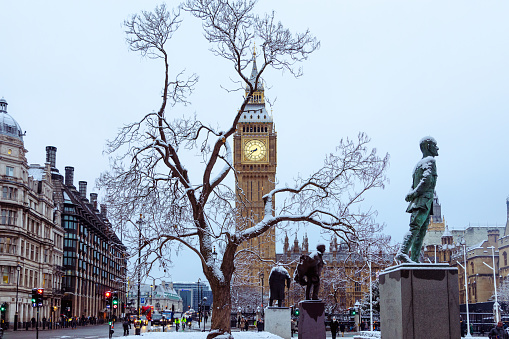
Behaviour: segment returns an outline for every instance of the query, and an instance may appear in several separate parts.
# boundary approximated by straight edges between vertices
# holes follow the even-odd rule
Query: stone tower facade
[[[272,116],[266,109],[264,87],[260,78],[257,87],[239,120],[234,137],[234,165],[238,182],[236,189],[237,199],[236,206],[238,210],[237,223],[237,229],[245,229],[253,226],[264,217],[264,209],[263,196],[274,188],[277,162],[277,137]],[[274,260],[276,255],[275,250],[275,230],[271,229],[259,237],[243,244],[239,250],[249,249],[256,258],[249,259],[249,263],[246,267],[250,282],[254,284],[262,278],[264,285],[268,287],[268,277],[270,270],[270,266],[262,265],[262,259]],[[253,67],[250,80],[254,87],[258,74],[256,63],[256,53],[253,54]],[[250,92],[246,88],[246,96]]]

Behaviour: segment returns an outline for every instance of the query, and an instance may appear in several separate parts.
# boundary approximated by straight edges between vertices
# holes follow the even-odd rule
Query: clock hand
[[[257,151],[257,148],[254,149],[249,152],[253,153]]]

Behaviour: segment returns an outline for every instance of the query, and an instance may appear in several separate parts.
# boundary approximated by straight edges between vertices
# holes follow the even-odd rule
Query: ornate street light
[[[21,266],[19,263],[17,266],[17,271],[18,275],[17,275],[16,294],[16,306],[14,324],[14,331],[16,331],[18,327],[18,298],[19,282]]]
[[[263,294],[264,290],[263,292],[264,286],[264,274],[265,273],[261,272],[260,271],[259,276],[261,280],[261,299],[262,315],[263,313],[263,300],[264,292]]]

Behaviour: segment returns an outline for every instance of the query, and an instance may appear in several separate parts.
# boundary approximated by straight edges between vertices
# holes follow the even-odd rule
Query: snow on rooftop
[[[31,178],[32,176],[34,180],[38,181],[42,181],[44,173],[44,168],[41,167],[38,165],[32,165],[30,166],[35,166],[28,169],[28,174]],[[39,167],[35,167],[36,166],[39,166]]]

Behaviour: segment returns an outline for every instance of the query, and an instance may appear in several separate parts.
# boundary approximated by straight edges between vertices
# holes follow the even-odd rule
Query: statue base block
[[[299,309],[300,313],[298,327],[298,338],[301,339],[326,339],[325,316],[325,303],[319,300],[307,300],[299,302]]]
[[[460,322],[458,276],[458,269],[444,264],[412,264],[403,264],[386,269],[380,275],[380,317],[382,338],[402,339],[460,338]]]
[[[291,313],[290,308],[286,307],[266,307],[265,310],[264,322],[265,326],[265,331],[274,334],[283,338],[284,339],[291,339]]]

